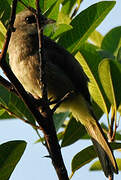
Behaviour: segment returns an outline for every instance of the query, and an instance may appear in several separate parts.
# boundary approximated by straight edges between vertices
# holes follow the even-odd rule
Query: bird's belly
[[[41,96],[41,89],[40,82],[39,77],[40,79],[40,74],[37,70],[37,72],[35,72],[35,63],[34,66],[30,65],[32,63],[28,63],[25,61],[16,61],[12,60],[11,62],[10,60],[10,65],[13,72],[17,78],[23,86],[26,91],[30,93],[36,98],[42,97]]]

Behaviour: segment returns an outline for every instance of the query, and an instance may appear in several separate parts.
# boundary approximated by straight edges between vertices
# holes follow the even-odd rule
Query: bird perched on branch
[[[113,172],[118,173],[117,165],[112,151],[99,124],[93,114],[91,107],[90,97],[88,89],[88,79],[85,74],[81,66],[73,56],[62,47],[47,37],[44,36],[43,41],[44,47],[44,56],[46,60],[46,75],[48,91],[48,97],[54,99],[52,100],[60,99],[73,90],[74,95],[69,98],[62,103],[59,107],[59,111],[71,111],[74,117],[84,125],[87,131],[91,138],[98,156],[100,160],[102,167],[106,177],[113,176]],[[31,93],[36,99],[42,98],[41,97],[40,64],[39,58],[38,35],[37,28],[36,19],[34,15],[31,11],[27,9],[17,14],[16,19],[14,24],[15,30],[12,34],[9,45],[9,62],[12,70],[15,75],[21,83],[27,92]],[[50,22],[45,17],[43,26]]]

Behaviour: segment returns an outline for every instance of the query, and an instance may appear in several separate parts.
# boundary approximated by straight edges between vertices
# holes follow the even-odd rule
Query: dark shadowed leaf
[[[3,24],[3,25],[7,27],[8,22],[10,14],[11,9],[10,5],[7,0],[5,2],[4,0],[4,4],[2,0],[0,0],[0,20]]]
[[[117,53],[120,46],[121,48],[121,26],[114,28],[107,33],[104,38],[102,42],[101,48],[110,52],[115,55],[117,55]]]
[[[95,151],[93,146],[90,146],[86,148],[81,151],[75,155],[73,159],[72,160],[72,165],[71,163],[72,167],[72,173],[73,173],[77,170],[91,161],[97,157],[97,155]],[[113,150],[121,148],[121,143],[111,143],[111,147]]]
[[[11,92],[9,100],[9,104],[8,105],[10,110],[13,112],[19,116],[17,117],[24,117],[29,121],[32,123],[35,123],[35,119],[34,118],[27,107],[22,100],[12,93]]]
[[[87,133],[83,125],[79,122],[78,123],[74,117],[72,117],[69,122],[65,131],[64,134],[62,141],[61,147],[64,147],[72,144],[78,140],[81,139],[83,139],[83,136],[85,140]],[[87,138],[89,138],[88,135]]]
[[[68,112],[64,112],[66,113],[55,113],[53,116],[55,126],[56,130],[57,132],[61,126],[62,128],[62,125],[66,119],[69,115],[71,113]]]
[[[117,58],[118,62],[120,62],[121,64],[121,46],[118,51]]]
[[[9,100],[9,96],[10,94],[6,88],[4,88],[1,84],[0,86],[0,103],[6,106],[8,105]]]
[[[26,142],[24,141],[10,141],[0,145],[0,180],[9,180],[10,176],[13,171],[15,167],[19,161],[26,147]]]

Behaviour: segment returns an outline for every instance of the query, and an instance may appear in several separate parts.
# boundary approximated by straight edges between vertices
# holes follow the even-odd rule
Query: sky
[[[44,156],[48,155],[46,149],[40,143],[36,144],[34,143],[38,138],[35,131],[28,125],[19,120],[2,120],[4,121],[0,121],[0,142],[1,144],[8,141],[13,140],[25,140],[27,143],[27,147],[21,159],[17,165],[15,169],[10,178],[10,180],[31,180],[35,179],[38,180],[42,179],[47,180],[56,180],[58,179],[56,174],[54,168],[52,167],[51,160],[47,158],[44,158]],[[97,29],[100,32],[104,35],[105,34],[112,28],[121,25],[121,0],[116,0],[117,2],[116,6],[113,9],[106,18]],[[86,147],[91,144],[91,140],[90,142],[85,140],[81,140],[76,143],[68,147],[64,148],[62,148],[62,153],[66,167],[70,176],[71,170],[71,160],[74,155],[78,152],[85,147]],[[88,163],[90,164],[86,165],[82,168],[77,171],[72,178],[72,180],[88,179],[92,180],[96,179],[100,180],[105,179],[103,172],[99,171],[100,172],[89,172],[89,168],[92,163]],[[82,10],[97,2],[99,2],[99,0],[84,0],[81,6],[80,10]],[[121,173],[119,173],[119,176],[115,175],[115,180],[120,180],[121,178]],[[116,153],[116,156],[120,157],[121,155],[118,153]]]

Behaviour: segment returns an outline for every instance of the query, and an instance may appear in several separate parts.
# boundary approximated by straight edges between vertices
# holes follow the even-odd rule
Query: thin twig
[[[19,94],[17,92],[11,83],[7,80],[1,76],[0,77],[0,84],[5,87],[8,91],[13,92],[17,95]]]
[[[40,68],[40,78],[41,84],[42,98],[46,101],[44,102],[48,102],[47,89],[46,73],[46,60],[47,56],[45,59],[44,47],[43,32],[43,25],[41,20],[42,18],[42,16],[39,4],[39,0],[36,0],[36,6],[37,14],[36,12],[37,16],[36,14],[37,28],[38,32],[39,46],[39,52]],[[49,107],[49,102],[48,105]]]
[[[59,106],[65,101],[69,99],[68,98],[72,97],[75,93],[73,91],[71,92],[66,93],[68,94],[64,94],[66,95],[62,97],[56,104],[52,109],[53,114]]]
[[[32,126],[33,128],[41,130],[40,126],[35,125],[30,122],[27,120],[26,120],[23,118],[19,116],[13,112],[8,109],[8,108],[1,104],[0,105],[1,109],[2,108],[7,112],[9,112],[7,113],[14,117],[19,119],[28,124]]]

